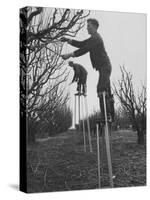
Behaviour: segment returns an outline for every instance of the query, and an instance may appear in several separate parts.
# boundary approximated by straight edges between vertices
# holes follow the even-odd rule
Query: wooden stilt
[[[73,96],[75,97],[74,104],[74,126],[76,129],[76,94]]]
[[[79,123],[79,132],[81,130],[80,125],[80,92],[78,95],[78,111]]]
[[[101,188],[101,183],[100,170],[100,149],[99,142],[100,144],[99,137],[99,129],[98,124],[96,124],[96,128],[97,138],[97,155],[98,169],[98,187]]]
[[[103,95],[104,108],[105,120],[105,138],[106,148],[107,158],[108,166],[109,176],[110,186],[113,187],[113,181],[112,166],[111,158],[110,147],[109,135],[108,128],[107,116],[106,103],[106,94],[104,90]]]
[[[84,104],[83,98],[81,98],[81,101],[82,105],[81,103],[82,111],[82,118],[83,132],[84,146],[84,150],[86,153],[86,140],[85,129],[84,116],[84,108],[83,104]]]
[[[88,134],[88,138],[89,142],[90,152],[92,152],[91,134],[90,131],[90,124],[88,116],[88,107],[87,103],[86,96],[85,94],[78,92],[80,93],[75,94],[75,123],[76,121],[76,98],[78,95],[78,109],[79,125],[79,131],[81,130],[80,123],[80,104],[81,106],[82,116],[83,120],[82,123],[83,127],[83,131],[84,145],[84,150],[85,152],[87,151],[86,138],[85,125],[84,116],[85,118],[84,113],[84,105],[85,107],[85,111],[87,124]],[[80,103],[81,100],[81,105]],[[82,97],[83,95],[83,99]]]
[[[88,132],[89,144],[90,148],[90,152],[92,152],[92,146],[91,139],[90,126],[88,115],[88,108],[86,96],[84,96],[85,102],[85,108],[86,114],[87,124]]]

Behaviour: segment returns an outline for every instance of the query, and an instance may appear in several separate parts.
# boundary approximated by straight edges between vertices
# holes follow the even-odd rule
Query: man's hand
[[[59,40],[61,40],[61,42],[66,42],[70,44],[71,43],[71,39],[63,37]]]
[[[70,54],[65,54],[60,56],[65,60],[69,59],[70,57],[74,57],[74,54],[72,53],[68,53]]]
[[[63,37],[59,40],[61,40],[61,42],[67,42],[68,40],[68,38]]]
[[[65,54],[60,56],[65,60],[69,59],[70,57],[70,55],[69,54]]]

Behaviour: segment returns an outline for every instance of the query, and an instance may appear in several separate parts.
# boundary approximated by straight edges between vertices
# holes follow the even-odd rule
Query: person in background
[[[77,91],[80,93],[86,94],[86,88],[87,74],[88,74],[86,70],[82,65],[75,63],[71,61],[68,62],[68,63],[70,67],[72,67],[74,71],[74,76],[72,80],[72,84],[73,82],[77,82]]]

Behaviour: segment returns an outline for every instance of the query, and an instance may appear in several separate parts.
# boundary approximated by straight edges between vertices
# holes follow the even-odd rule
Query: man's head
[[[95,33],[95,31],[96,33],[99,26],[99,24],[97,20],[95,19],[89,18],[87,21],[87,29],[89,34],[91,35]]]
[[[73,67],[73,61],[70,61],[68,62],[69,66]]]

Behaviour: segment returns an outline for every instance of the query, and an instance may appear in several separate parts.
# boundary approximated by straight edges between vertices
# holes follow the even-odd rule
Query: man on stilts
[[[93,68],[97,70],[99,73],[99,80],[97,86],[97,93],[99,98],[100,104],[100,108],[102,115],[102,119],[104,119],[104,104],[102,94],[105,90],[106,92],[106,103],[108,119],[113,121],[114,119],[114,107],[113,100],[111,92],[110,83],[110,77],[112,69],[111,65],[110,60],[105,49],[104,44],[102,38],[98,32],[97,31],[99,24],[97,20],[95,19],[88,19],[87,22],[87,30],[91,37],[83,41],[78,41],[63,37],[61,40],[62,42],[66,42],[75,47],[79,48],[79,49],[71,53],[62,55],[63,60],[64,59],[68,59],[71,57],[78,57],[83,55],[89,52]]]
[[[79,93],[86,94],[86,88],[87,74],[88,74],[86,70],[81,64],[75,63],[73,61],[69,61],[68,63],[70,67],[72,67],[74,71],[74,75],[71,83],[76,82],[77,82],[77,90]]]
[[[71,53],[62,55],[63,60],[64,59],[68,59],[71,57],[79,57],[89,52],[92,65],[94,69],[99,72],[99,78],[97,86],[97,92],[99,100],[101,114],[99,122],[104,126],[106,150],[108,167],[109,177],[110,186],[113,187],[113,181],[112,166],[111,159],[110,146],[109,139],[108,122],[110,122],[111,123],[114,119],[114,106],[113,95],[111,94],[110,77],[112,69],[109,57],[108,56],[104,46],[103,40],[100,34],[97,32],[99,25],[98,21],[95,19],[88,19],[87,22],[87,30],[88,32],[91,36],[87,39],[83,41],[78,41],[63,37],[61,40],[62,42],[66,42],[73,46],[78,48],[77,50]],[[100,186],[100,156],[98,152],[98,164],[99,184],[99,188]],[[98,149],[99,147],[99,139],[97,139]]]

